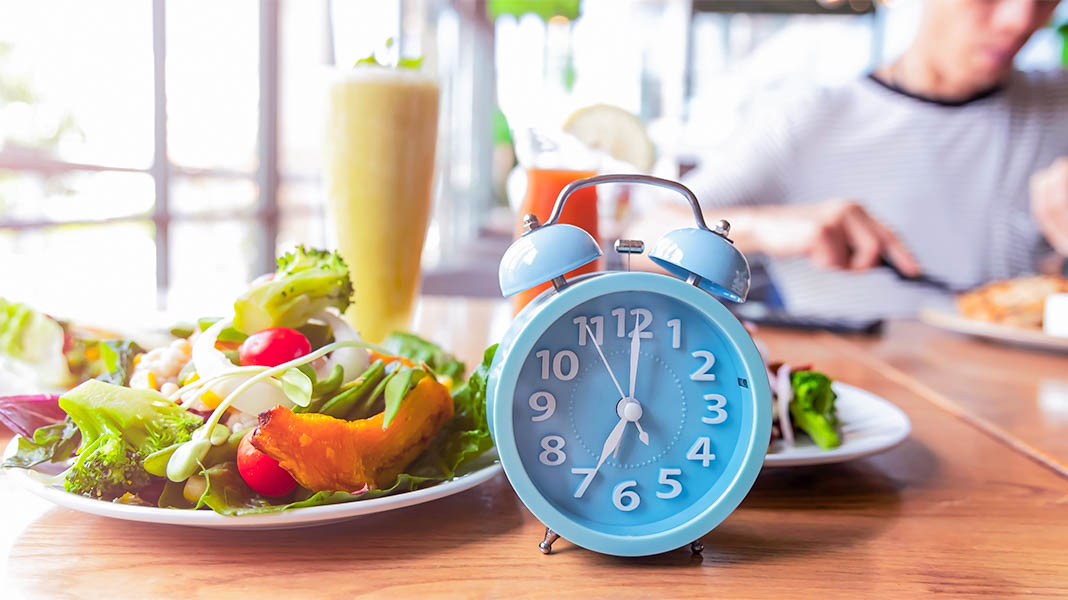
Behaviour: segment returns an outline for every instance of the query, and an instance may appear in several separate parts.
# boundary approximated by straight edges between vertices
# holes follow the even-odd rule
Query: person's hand
[[[826,268],[864,270],[877,266],[885,259],[892,263],[902,273],[908,276],[920,275],[919,265],[897,235],[875,219],[859,204],[853,201],[833,199],[819,203],[768,207],[759,224],[759,245],[763,252],[777,256],[806,256],[815,264]]]
[[[1068,256],[1068,157],[1061,157],[1046,169],[1037,172],[1031,177],[1030,186],[1031,197],[1030,201],[1031,213],[1039,229],[1056,252],[1061,255]]]

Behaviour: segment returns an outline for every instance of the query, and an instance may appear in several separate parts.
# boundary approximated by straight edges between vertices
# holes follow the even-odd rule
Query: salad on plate
[[[260,514],[312,506],[356,501],[418,489],[452,479],[457,472],[493,447],[485,415],[485,383],[495,346],[486,350],[482,364],[465,380],[465,365],[435,344],[410,333],[396,332],[381,345],[366,343],[341,316],[349,305],[352,290],[348,269],[337,253],[299,247],[277,260],[277,272],[257,279],[235,302],[232,316],[174,328],[171,342],[149,350],[125,339],[102,339],[22,305],[0,301],[0,368],[18,371],[59,392],[0,398],[0,420],[18,434],[16,452],[5,460],[4,467],[21,469],[71,493],[105,501],[179,509],[209,509],[224,515]]]
[[[768,375],[772,394],[773,408],[772,441],[781,440],[786,447],[793,447],[801,434],[807,436],[822,450],[831,450],[841,445],[841,424],[838,418],[836,406],[837,395],[832,388],[832,381],[830,377],[807,366],[792,368],[789,364],[775,363],[768,366]]]

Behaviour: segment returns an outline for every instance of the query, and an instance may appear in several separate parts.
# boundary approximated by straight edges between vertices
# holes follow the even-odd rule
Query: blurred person
[[[816,89],[775,107],[774,114],[744,126],[734,145],[703,159],[701,167],[683,181],[695,191],[709,220],[724,218],[732,223],[731,237],[742,252],[766,255],[768,270],[786,309],[801,314],[863,318],[906,315],[944,295],[902,277],[922,274],[962,290],[990,281],[1035,272],[1044,257],[1054,251],[1068,257],[1068,71],[1024,72],[1013,69],[1013,59],[1035,31],[1049,21],[1059,0],[926,0],[918,35],[900,58],[869,75],[837,87]],[[687,209],[675,199],[661,198],[630,234],[647,240],[692,221]],[[899,274],[881,265],[894,264]]]

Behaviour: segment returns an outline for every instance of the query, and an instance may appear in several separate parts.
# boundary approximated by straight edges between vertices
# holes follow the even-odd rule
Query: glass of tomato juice
[[[522,215],[532,213],[543,223],[548,219],[559,193],[571,182],[596,175],[596,171],[555,168],[532,168],[526,168],[527,180],[526,192],[521,206],[520,217],[516,232],[517,238],[522,232]],[[598,225],[597,196],[596,187],[592,186],[577,191],[571,194],[558,222],[578,226],[592,235],[594,239],[600,241]],[[513,297],[513,309],[517,312],[540,293],[552,286],[549,281],[538,286],[522,292]],[[603,258],[578,268],[566,274],[568,278],[578,275],[597,271],[603,268]]]

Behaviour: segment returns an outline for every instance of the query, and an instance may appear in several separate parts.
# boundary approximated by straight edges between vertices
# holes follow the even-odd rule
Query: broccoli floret
[[[190,439],[191,435],[203,422],[200,417],[169,401],[156,391],[132,389],[91,379],[60,397],[59,404],[82,433],[82,443],[75,464],[67,471],[66,488],[70,491],[98,498],[114,498],[126,492],[135,493],[149,482],[149,476],[142,466],[144,457],[156,451]]]
[[[827,450],[841,445],[837,429],[838,421],[835,405],[836,396],[831,387],[831,379],[822,373],[811,371],[799,371],[791,373],[791,382],[795,396],[790,405],[790,410],[792,423],[810,436],[821,449]]]
[[[234,328],[249,335],[268,328],[283,327],[295,328],[304,324],[310,316],[328,307],[334,307],[343,313],[348,306],[353,291],[348,268],[338,253],[298,246],[294,252],[288,253],[277,260],[278,268],[272,280],[258,284],[241,296],[235,303]]]
[[[113,434],[106,434],[84,449],[65,479],[64,486],[67,491],[104,500],[112,500],[128,492],[134,493],[149,484],[151,476],[142,467],[142,456],[120,437]]]

